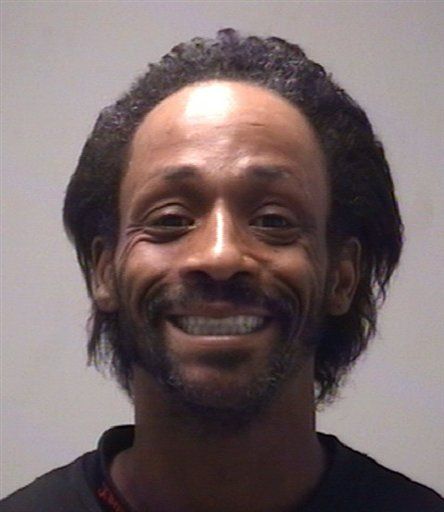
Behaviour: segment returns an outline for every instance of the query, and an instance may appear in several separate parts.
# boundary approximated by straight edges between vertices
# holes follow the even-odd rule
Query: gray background
[[[65,188],[84,141],[100,108],[114,100],[149,61],[156,61],[175,44],[196,35],[212,36],[221,27],[234,26],[246,33],[275,34],[300,44],[312,58],[321,62],[366,109],[387,148],[407,229],[405,254],[381,318],[379,336],[357,366],[338,401],[319,415],[319,429],[339,435],[341,439],[392,467],[443,492],[443,342],[443,237],[442,110],[442,50],[443,2],[136,2],[33,2],[16,1],[2,4],[3,40],[2,44],[3,170],[2,353],[2,494],[7,494],[47,470],[67,462],[95,446],[99,434],[110,425],[132,422],[131,408],[116,386],[85,366],[85,321],[89,307],[73,252],[62,231],[61,208]]]

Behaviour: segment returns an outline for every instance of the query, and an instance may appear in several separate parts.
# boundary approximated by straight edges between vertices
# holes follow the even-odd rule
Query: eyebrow
[[[198,173],[197,169],[192,166],[181,166],[179,167],[169,167],[166,169],[164,171],[163,179],[167,181],[179,181],[198,177]]]
[[[282,179],[286,179],[290,177],[290,172],[284,168],[279,166],[261,166],[253,166],[249,171],[253,177],[261,181],[270,182]]]
[[[278,166],[257,165],[248,169],[247,173],[253,178],[267,183],[282,179],[287,179],[292,175],[289,171],[282,167]],[[200,173],[199,173],[198,169],[192,166],[181,166],[179,167],[170,167],[164,170],[163,174],[163,179],[167,181],[182,181],[191,178],[198,178]]]

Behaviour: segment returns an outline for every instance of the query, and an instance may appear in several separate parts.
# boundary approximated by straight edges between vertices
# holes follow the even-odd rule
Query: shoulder
[[[94,456],[96,452],[89,452],[67,465],[53,470],[43,475],[28,485],[18,490],[0,502],[0,512],[35,512],[45,510],[53,512],[78,512],[82,511],[95,512],[99,511],[93,495],[90,491],[84,475],[84,466]]]
[[[444,512],[444,500],[433,490],[426,486],[412,480],[406,476],[400,473],[387,468],[378,463],[369,457],[359,454],[364,459],[360,473],[362,476],[361,489],[363,495],[371,496],[375,510],[383,512],[402,510],[406,512],[414,511],[431,512]]]
[[[83,455],[71,463],[43,475],[27,486],[15,492],[0,502],[0,512],[40,512],[44,511],[53,512],[100,512],[101,508],[93,491],[103,477],[103,467],[107,460],[112,458],[115,454],[131,445],[133,441],[134,429],[132,425],[124,425],[109,429],[101,437],[96,450]]]
[[[354,503],[352,510],[367,512],[394,512],[402,510],[404,512],[444,512],[444,499],[438,493],[400,473],[383,466],[370,457],[346,446],[332,436],[325,436],[329,448],[333,448],[334,458],[331,474],[334,487],[345,492],[348,501]]]

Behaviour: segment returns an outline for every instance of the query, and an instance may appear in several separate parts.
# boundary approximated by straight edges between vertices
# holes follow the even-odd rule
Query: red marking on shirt
[[[97,494],[100,500],[107,505],[110,511],[115,512],[127,512],[110,488],[104,484],[97,490]]]

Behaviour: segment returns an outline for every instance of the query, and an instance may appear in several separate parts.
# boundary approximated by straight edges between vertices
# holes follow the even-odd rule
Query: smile
[[[187,334],[199,336],[220,336],[243,335],[250,334],[263,328],[266,322],[266,317],[262,316],[248,315],[239,315],[220,318],[216,318],[204,316],[178,316],[170,317],[171,322]]]

